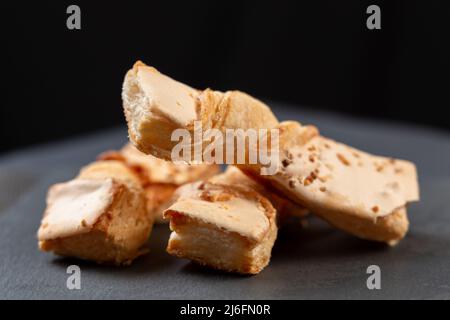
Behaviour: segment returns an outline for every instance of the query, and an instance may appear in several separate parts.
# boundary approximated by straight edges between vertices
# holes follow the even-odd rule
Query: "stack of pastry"
[[[221,168],[217,165],[213,164],[209,165],[201,164],[197,165],[177,164],[167,161],[142,153],[129,143],[119,151],[107,151],[98,156],[98,160],[116,160],[122,162],[132,169],[138,176],[147,199],[146,204],[148,213],[155,218],[155,223],[165,223],[169,221],[163,219],[163,211],[168,207],[171,202],[172,196],[176,189],[181,185],[201,179],[206,179],[218,173]]]
[[[210,177],[219,171],[218,165],[178,165],[141,153],[129,143],[119,151],[108,151],[100,155],[97,161],[85,167],[75,179],[68,182],[54,185],[50,188],[47,198],[47,207],[38,232],[39,246],[42,251],[51,251],[62,256],[72,256],[95,261],[101,263],[128,264],[135,258],[146,251],[144,246],[149,236],[154,222],[163,223],[162,213],[171,203],[173,195],[178,186],[190,182]]]
[[[411,162],[372,155],[322,136],[317,128],[292,121],[279,122],[267,105],[239,91],[220,92],[208,89],[203,91],[193,89],[162,74],[155,69],[139,62],[126,74],[122,95],[125,114],[131,142],[140,152],[129,145],[119,152],[105,154],[100,158],[122,166],[137,176],[133,189],[147,195],[146,200],[148,223],[164,209],[164,217],[170,220],[171,235],[166,249],[170,254],[223,270],[248,274],[258,273],[268,264],[280,221],[290,216],[304,216],[308,211],[335,227],[361,238],[394,245],[406,235],[408,229],[407,204],[419,200],[419,191],[415,166]],[[213,129],[224,132],[230,129],[275,129],[279,134],[279,144],[270,146],[270,151],[279,155],[276,173],[269,175],[261,174],[264,164],[244,162],[228,168],[224,174],[215,175],[217,167],[209,164],[195,170],[188,164],[181,170],[158,171],[162,162],[168,169],[176,165],[168,162],[175,144],[171,133],[176,129],[184,129],[194,135],[194,121],[200,122],[204,130]],[[97,211],[105,210],[108,202],[92,204],[87,217],[75,210],[81,210],[80,199],[72,196],[69,201],[54,191],[55,187],[49,191],[48,207],[39,232],[41,248],[63,254],[101,261],[105,260],[84,253],[81,247],[76,247],[72,251],[49,245],[50,240],[61,245],[77,231],[76,237],[87,237],[84,244],[90,241],[91,233],[98,234],[96,226],[102,219]],[[87,188],[82,189],[86,199],[110,199],[106,181],[123,181],[116,177],[102,175],[101,180],[106,187],[93,188],[98,194],[88,194]],[[111,235],[107,232],[101,235],[107,240],[91,246],[91,250],[111,250],[115,260],[120,262],[125,258],[117,258],[119,242],[113,242],[112,250],[103,244],[110,241]],[[72,202],[67,213],[63,206],[54,205],[55,201]],[[138,254],[135,246],[125,256],[128,261]],[[68,237],[64,223],[83,226],[72,228]],[[258,138],[260,145],[269,141],[269,133]],[[49,222],[53,221],[55,232],[49,232]],[[122,216],[130,214],[129,210],[121,207]],[[79,183],[80,177],[67,184]],[[207,145],[211,142],[203,139],[202,144]]]

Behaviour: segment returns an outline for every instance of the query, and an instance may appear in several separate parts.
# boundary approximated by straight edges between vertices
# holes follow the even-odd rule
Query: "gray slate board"
[[[132,266],[125,268],[106,267],[42,253],[37,250],[36,233],[44,207],[47,188],[53,183],[71,179],[81,166],[93,160],[98,153],[110,148],[118,148],[127,141],[125,128],[104,131],[82,137],[21,150],[0,157],[0,295],[1,299],[270,299],[353,298],[409,299],[450,298],[450,134],[431,129],[403,124],[358,119],[275,104],[279,119],[294,119],[317,125],[325,135],[373,153],[412,160],[419,168],[422,201],[409,208],[411,228],[407,238],[394,248],[360,240],[333,229],[318,220],[313,220],[309,228],[300,230],[295,224],[281,230],[274,249],[271,263],[261,274],[251,277],[232,275],[206,269],[186,261],[170,257],[164,250],[169,233],[166,226],[156,226],[149,242],[151,253],[137,260]],[[66,285],[66,266],[77,263],[82,269],[81,290],[67,290]],[[382,273],[381,290],[368,290],[366,268],[373,264],[379,265]]]

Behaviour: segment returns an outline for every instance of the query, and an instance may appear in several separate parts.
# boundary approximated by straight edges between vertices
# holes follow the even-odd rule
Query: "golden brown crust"
[[[403,207],[386,216],[375,219],[375,221],[370,221],[359,216],[352,216],[347,213],[343,213],[338,211],[323,210],[319,209],[315,211],[315,214],[321,217],[332,225],[342,230],[346,231],[359,237],[359,238],[387,243],[394,246],[399,241],[404,238],[408,230],[409,223],[407,215],[407,210]]]
[[[207,89],[198,95],[198,108],[200,111],[199,121],[201,119],[204,130],[212,128],[223,131],[226,129],[267,129],[274,128],[278,123],[278,121],[268,106],[251,96],[243,92],[237,91],[228,91],[224,93]]]

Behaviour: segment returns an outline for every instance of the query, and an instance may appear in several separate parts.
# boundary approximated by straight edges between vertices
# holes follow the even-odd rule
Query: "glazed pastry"
[[[137,257],[145,252],[143,246],[149,237],[153,223],[153,217],[147,213],[145,196],[138,176],[123,163],[118,161],[98,161],[82,169],[77,178],[71,181],[54,185],[49,190],[47,198],[47,206],[38,232],[39,248],[43,251],[53,252],[58,255],[74,257],[104,263],[123,265],[129,264]]]
[[[162,212],[170,205],[172,196],[174,192],[180,185],[191,182],[203,179],[207,179],[220,171],[219,165],[195,164],[176,164],[148,155],[142,153],[129,143],[123,147],[120,151],[109,151],[102,154],[97,158],[100,160],[114,160],[121,161],[134,170],[139,178],[147,199],[147,209],[149,213],[155,217],[155,222],[160,223],[167,223],[168,221],[163,219]]]
[[[244,274],[258,274],[269,262],[273,245],[277,235],[276,214],[275,210],[269,201],[257,192],[244,186],[232,186],[224,184],[205,182],[198,182],[182,186],[178,191],[178,200],[165,211],[165,216],[170,218],[170,227],[172,231],[166,251],[181,258],[186,258],[196,262],[216,269]]]
[[[203,131],[211,128],[218,129],[223,132],[227,129],[279,129],[279,145],[272,145],[272,135],[266,135],[266,139],[258,137],[258,146],[270,146],[273,154],[278,154],[277,164],[278,170],[269,174],[263,172],[265,168],[261,163],[251,164],[247,161],[235,164],[254,179],[258,180],[339,228],[359,237],[393,244],[404,237],[408,229],[406,205],[419,199],[417,176],[415,166],[410,162],[374,156],[333,141],[319,135],[318,130],[311,126],[302,126],[298,123],[290,122],[279,124],[268,107],[252,97],[236,91],[223,93],[209,90],[199,91],[175,81],[160,73],[155,69],[138,62],[126,75],[122,95],[131,140],[143,151],[162,158],[170,159],[171,149],[177,145],[169,139],[175,129],[183,128],[193,132],[194,121],[200,120]],[[249,159],[248,149],[244,149],[245,160]],[[202,145],[208,145],[208,141],[201,140]],[[234,155],[243,151],[235,149]],[[197,146],[194,139],[193,150]]]
[[[217,129],[222,131],[226,129],[273,128],[278,122],[269,107],[260,101],[242,92],[236,91],[219,92],[208,89],[200,91],[176,81],[161,73],[154,68],[146,65],[141,62],[136,62],[132,69],[128,71],[125,78],[122,91],[123,106],[128,126],[130,139],[139,150],[147,154],[151,154],[161,159],[172,160],[171,153],[174,147],[178,142],[170,140],[175,129],[187,129],[193,136],[195,120],[200,122],[203,131],[210,129]],[[207,141],[202,142],[207,145]]]
[[[416,169],[413,163],[407,161],[375,156],[358,150],[321,136],[316,128],[311,126],[302,126],[296,122],[284,122],[279,125],[280,133],[280,156],[277,174],[264,176],[259,175],[259,165],[244,165],[239,167],[256,179],[271,186],[289,198],[337,227],[361,238],[394,244],[404,237],[408,229],[408,222],[405,206],[410,202],[419,201],[419,192]]]

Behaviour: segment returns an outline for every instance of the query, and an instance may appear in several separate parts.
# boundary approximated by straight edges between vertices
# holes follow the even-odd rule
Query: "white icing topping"
[[[156,111],[163,114],[181,126],[185,126],[197,119],[195,97],[199,94],[196,90],[161,73],[154,68],[142,65],[137,66],[137,79],[149,102],[150,110],[152,112]]]
[[[401,160],[395,160],[371,155],[326,138],[317,135],[302,147],[295,147],[288,150],[288,155],[283,162],[282,174],[276,179],[286,187],[299,194],[302,198],[320,205],[361,213],[374,218],[390,214],[396,209],[402,207],[408,202],[418,200],[419,194],[415,167],[412,163]]]
[[[219,201],[211,202],[198,199],[186,198],[181,198],[167,210],[176,211],[193,218],[198,219],[204,222],[213,224],[226,231],[235,232],[245,237],[255,240],[259,240],[266,233],[269,228],[269,222],[263,208],[256,202],[236,197],[233,197],[226,201]]]
[[[46,240],[69,236],[89,232],[92,227],[113,201],[113,191],[114,187],[112,179],[98,180],[75,179],[69,182],[55,185],[50,189],[47,200],[47,208],[38,233],[39,240]]]

